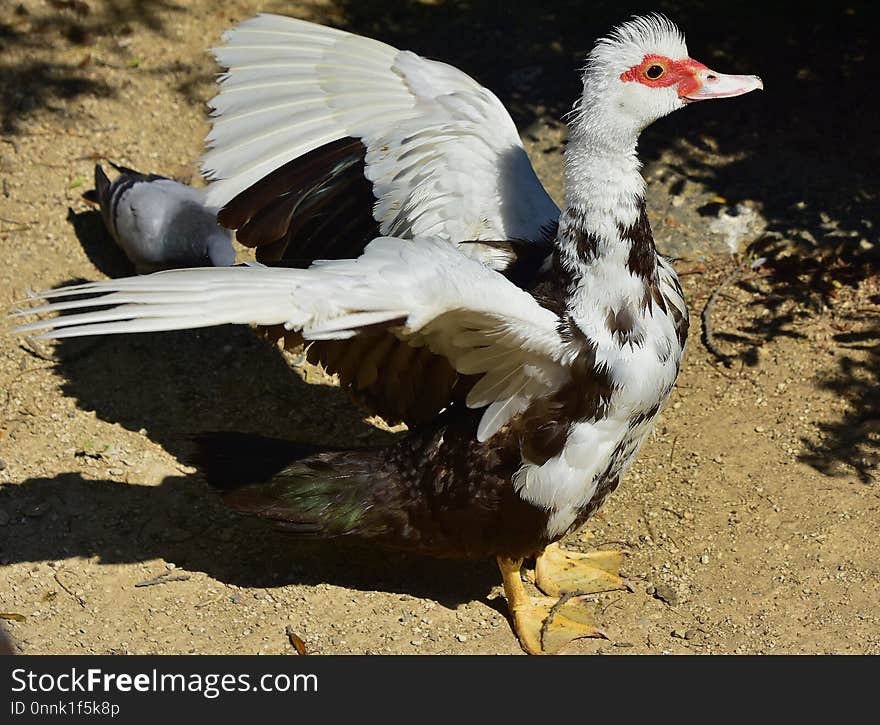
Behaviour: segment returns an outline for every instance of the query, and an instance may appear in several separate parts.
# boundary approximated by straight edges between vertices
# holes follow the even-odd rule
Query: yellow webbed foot
[[[514,630],[524,650],[531,654],[549,654],[556,653],[573,640],[588,637],[606,637],[603,633],[592,624],[588,611],[579,597],[564,597],[560,599],[549,597],[532,597],[527,594],[520,578],[521,559],[514,560],[498,557],[498,563],[502,573],[503,581]]]
[[[537,557],[535,569],[535,584],[543,592],[551,596],[559,596],[566,593],[575,592],[589,594],[628,588],[626,582],[618,573],[623,560],[624,552],[599,550],[587,553],[582,553],[564,550],[556,543],[550,545]]]

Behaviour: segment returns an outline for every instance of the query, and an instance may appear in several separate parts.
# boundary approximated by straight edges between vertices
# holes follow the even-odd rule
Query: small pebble
[[[672,586],[665,584],[661,584],[656,586],[654,594],[655,597],[665,602],[671,606],[677,605],[679,601],[678,594]]]
[[[7,464],[4,460],[0,459],[0,471],[5,470],[7,466]]]
[[[413,646],[421,646],[423,642],[421,639],[414,639],[409,643]]]
[[[37,504],[29,508],[24,512],[27,517],[37,518],[42,517],[49,509],[51,505],[47,502]]]
[[[705,565],[709,563],[710,562],[710,558],[708,554],[703,554],[700,558],[700,563]]]
[[[456,637],[457,641],[462,642],[462,643],[467,641],[468,637],[466,635],[462,634],[457,634]]]

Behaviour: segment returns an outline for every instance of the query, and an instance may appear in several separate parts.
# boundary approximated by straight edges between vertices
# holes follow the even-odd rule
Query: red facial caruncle
[[[647,54],[638,65],[634,66],[620,75],[620,80],[624,82],[636,82],[651,88],[663,88],[677,85],[678,96],[686,103],[699,100],[737,96],[758,89],[763,89],[763,83],[758,76],[730,75],[717,73],[698,61],[690,58],[675,60],[656,54]]]
[[[650,54],[645,56],[640,64],[631,68],[619,76],[622,81],[635,81],[650,87],[668,87],[678,84],[679,97],[686,97],[701,87],[702,83],[698,76],[700,70],[709,70],[706,66],[698,61],[688,58],[681,60],[675,60],[655,54]]]

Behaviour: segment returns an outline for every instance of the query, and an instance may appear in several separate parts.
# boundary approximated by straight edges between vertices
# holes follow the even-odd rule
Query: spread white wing
[[[432,236],[454,241],[515,239],[541,241],[560,213],[534,173],[512,119],[496,96],[460,70],[374,40],[291,18],[264,14],[243,22],[228,33],[214,55],[229,70],[221,77],[219,94],[211,101],[216,114],[203,165],[206,176],[213,180],[208,190],[207,203],[220,208],[290,162],[308,154],[307,170],[317,174],[316,189],[340,169],[319,165],[321,151],[346,138],[359,139],[366,148],[364,173],[373,186],[372,212],[381,234],[409,238]],[[467,251],[493,263],[491,250],[471,244]]]
[[[86,335],[181,329],[231,323],[281,324],[311,340],[344,339],[383,324],[403,342],[415,347],[426,346],[449,361],[462,374],[482,376],[467,395],[467,405],[476,408],[487,406],[478,429],[478,439],[486,440],[537,397],[554,391],[570,378],[565,345],[557,332],[558,316],[537,303],[532,296],[480,262],[461,254],[453,243],[435,238],[415,242],[393,238],[378,238],[359,259],[322,262],[307,270],[255,266],[167,271],[143,277],[96,282],[52,291],[37,296],[53,302],[18,314],[71,312],[17,328],[22,332],[49,328],[42,336],[56,338]]]

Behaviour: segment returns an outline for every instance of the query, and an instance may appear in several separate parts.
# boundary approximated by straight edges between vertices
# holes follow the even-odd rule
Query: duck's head
[[[576,110],[582,121],[601,126],[593,130],[621,136],[637,135],[650,123],[690,103],[703,100],[738,96],[764,87],[759,76],[725,74],[714,71],[689,56],[684,37],[680,30],[664,16],[656,14],[633,19],[615,28],[607,37],[600,39],[588,57],[584,73],[584,94]]]

